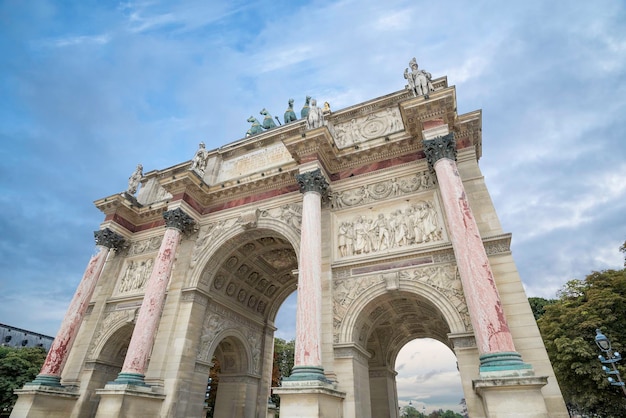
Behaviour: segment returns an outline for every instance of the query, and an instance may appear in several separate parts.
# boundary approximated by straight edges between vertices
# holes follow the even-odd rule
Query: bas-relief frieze
[[[154,258],[148,258],[146,259],[142,259],[128,260],[121,276],[117,290],[118,295],[119,294],[139,291],[144,288],[147,281],[152,271],[154,264]]]
[[[263,330],[257,325],[236,314],[231,311],[217,305],[209,305],[200,338],[196,359],[207,362],[211,360],[209,351],[214,340],[217,335],[224,330],[235,329],[243,333],[252,356],[251,360],[253,373],[259,373],[261,365],[261,347]]]
[[[385,199],[395,198],[419,191],[433,189],[436,184],[436,178],[428,169],[409,176],[395,177],[390,179],[348,190],[336,191],[331,194],[331,204],[334,209],[340,209],[357,206],[374,202]]]
[[[396,133],[404,129],[400,112],[398,108],[389,108],[363,117],[353,118],[348,122],[335,124],[333,128],[336,144],[339,149],[356,146],[364,142]]]
[[[397,276],[400,280],[396,287],[400,286],[400,281],[413,281],[425,283],[443,293],[460,314],[467,330],[471,330],[470,318],[458,272],[454,264],[407,269],[399,271]],[[374,286],[384,283],[389,287],[389,274],[380,274],[365,277],[338,279],[333,280],[333,313],[334,341],[339,343],[339,329],[351,305],[362,294]],[[375,310],[369,315],[372,317],[382,313]],[[368,332],[361,332],[360,335],[366,335]]]
[[[444,241],[443,220],[437,207],[435,199],[431,197],[399,205],[382,208],[375,212],[369,211],[364,214],[347,214],[337,215],[336,222],[336,258],[342,258],[397,251],[426,244]]]

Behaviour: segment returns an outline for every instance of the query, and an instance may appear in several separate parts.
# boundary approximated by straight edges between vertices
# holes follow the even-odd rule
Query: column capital
[[[166,227],[178,229],[179,231],[184,233],[191,231],[195,222],[192,218],[181,209],[177,207],[176,209],[170,210],[163,213],[163,217],[165,220]]]
[[[296,179],[298,183],[300,188],[300,192],[304,194],[304,193],[312,191],[321,194],[323,199],[327,197],[329,184],[319,168],[318,169],[308,172],[296,174]]]
[[[423,149],[430,167],[433,168],[435,163],[442,158],[447,158],[456,161],[456,143],[453,132],[451,132],[446,135],[436,137],[432,139],[423,141]]]
[[[102,246],[106,247],[110,249],[120,249],[124,247],[125,241],[123,237],[110,229],[106,228],[102,230],[94,231],[94,237],[96,244]]]

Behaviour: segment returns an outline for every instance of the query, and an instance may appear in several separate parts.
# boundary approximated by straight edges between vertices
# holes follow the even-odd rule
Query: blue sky
[[[265,108],[279,117],[292,97],[298,110],[307,94],[338,109],[402,89],[405,83],[402,74],[412,56],[435,77],[447,75],[449,84],[457,87],[458,113],[483,109],[483,155],[480,164],[505,231],[513,233],[512,252],[529,296],[551,297],[569,279],[582,278],[592,270],[621,267],[624,259],[617,249],[626,238],[626,138],[626,5],[621,1],[437,1],[233,1],[143,2],[0,0],[0,202],[4,213],[0,220],[0,322],[54,335],[94,247],[92,233],[104,218],[91,202],[124,190],[137,163],[142,163],[145,171],[167,167],[191,158],[201,140],[211,149],[243,137],[249,126],[245,119]]]

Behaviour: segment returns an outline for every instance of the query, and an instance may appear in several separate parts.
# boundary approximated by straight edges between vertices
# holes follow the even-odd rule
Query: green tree
[[[0,346],[0,415],[11,411],[17,399],[13,391],[20,388],[26,383],[32,381],[37,375],[41,369],[46,357],[46,351],[41,347],[22,348],[4,347]]]
[[[411,405],[409,405],[404,407],[403,406],[402,411],[401,418],[424,418],[424,415],[417,410],[416,408]]]
[[[274,338],[274,352],[272,378],[272,387],[276,387],[281,386],[282,379],[290,375],[294,365],[295,344],[295,340],[288,341],[278,338]],[[273,403],[279,406],[280,404],[280,398],[276,395],[272,395],[271,398]]]
[[[545,306],[549,305],[557,301],[553,299],[547,299],[540,297],[529,297],[528,300],[530,304],[535,320],[538,320],[545,312]]]
[[[558,294],[559,299],[553,303],[544,306],[545,312],[537,322],[556,375],[570,412],[606,418],[626,416],[626,400],[621,390],[610,385],[598,359],[599,351],[595,343],[595,330],[598,328],[611,339],[614,349],[621,352],[626,345],[626,269],[593,272],[583,280],[572,280],[566,283]],[[620,365],[620,371],[623,375],[626,370]]]

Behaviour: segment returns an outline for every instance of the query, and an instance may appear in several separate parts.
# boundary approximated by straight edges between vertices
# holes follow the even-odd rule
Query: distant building
[[[0,323],[0,346],[7,346],[19,348],[26,347],[42,347],[47,351],[49,350],[54,339],[54,337],[49,336],[30,331]]]

